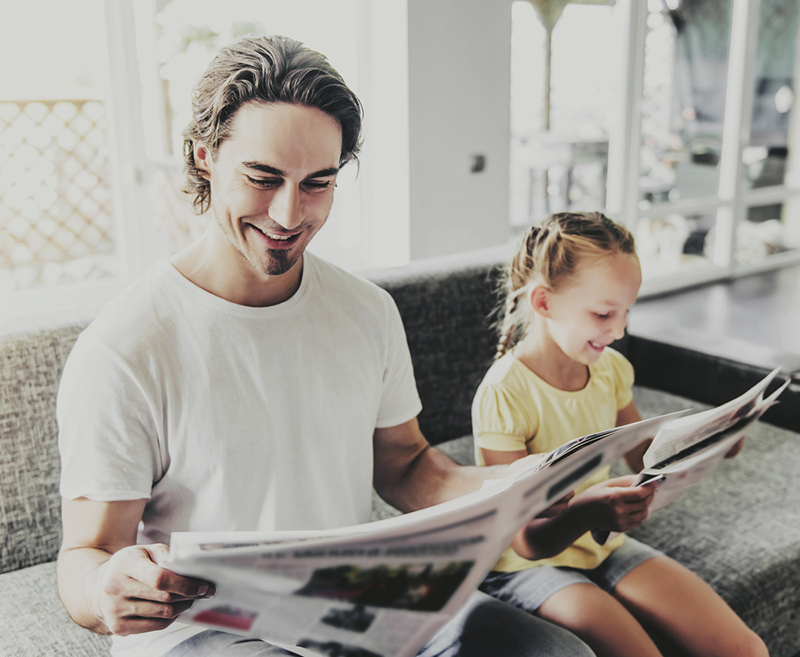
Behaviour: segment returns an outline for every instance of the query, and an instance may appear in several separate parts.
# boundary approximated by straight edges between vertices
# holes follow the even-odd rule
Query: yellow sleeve
[[[538,411],[530,399],[525,404],[501,384],[493,384],[480,386],[472,404],[472,422],[477,457],[480,448],[501,451],[527,450],[527,444],[538,430],[539,422]]]
[[[621,354],[615,350],[608,348],[606,350],[609,355],[609,368],[614,387],[617,407],[618,410],[625,408],[633,401],[632,387],[634,382],[634,371],[632,366],[628,360]]]

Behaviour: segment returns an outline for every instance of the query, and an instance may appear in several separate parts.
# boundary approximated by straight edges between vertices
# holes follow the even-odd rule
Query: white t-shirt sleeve
[[[418,415],[422,408],[415,381],[412,362],[402,321],[395,303],[387,293],[387,352],[380,406],[375,428],[385,428],[395,426],[411,420]]]
[[[60,490],[62,497],[69,499],[83,497],[100,501],[113,501],[149,498],[153,482],[159,477],[160,465],[157,434],[152,405],[140,383],[133,378],[128,367],[108,346],[84,334],[79,338],[65,365],[59,389],[57,403],[57,417],[59,429],[59,449],[62,463]]]

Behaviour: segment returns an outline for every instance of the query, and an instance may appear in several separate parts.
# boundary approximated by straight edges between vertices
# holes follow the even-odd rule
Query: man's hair
[[[215,156],[222,142],[231,136],[232,124],[237,111],[246,103],[291,103],[319,109],[338,121],[343,135],[339,167],[356,158],[361,145],[362,105],[325,56],[292,39],[280,36],[248,36],[240,39],[219,52],[195,86],[192,95],[192,119],[183,134],[183,150],[186,179],[184,191],[193,196],[192,205],[200,214],[209,208],[210,202],[210,183],[195,163],[194,144],[201,141]]]

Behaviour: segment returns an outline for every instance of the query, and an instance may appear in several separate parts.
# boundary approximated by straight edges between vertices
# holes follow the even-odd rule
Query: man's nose
[[[303,220],[303,205],[300,190],[286,184],[274,193],[271,201],[269,211],[269,215],[272,220],[278,223],[284,228],[288,230],[292,230],[301,224]]]

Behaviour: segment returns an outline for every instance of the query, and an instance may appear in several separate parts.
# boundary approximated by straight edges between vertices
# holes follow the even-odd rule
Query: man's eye
[[[332,181],[328,180],[326,181],[307,181],[303,183],[306,188],[315,191],[319,191],[327,189],[332,186]]]
[[[267,179],[254,178],[249,176],[247,176],[248,181],[252,184],[259,187],[268,188],[276,187],[280,185],[282,181],[278,179],[271,178]]]

